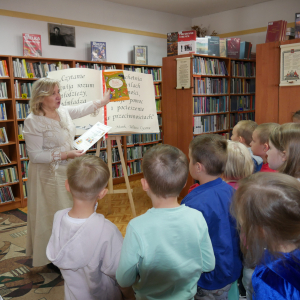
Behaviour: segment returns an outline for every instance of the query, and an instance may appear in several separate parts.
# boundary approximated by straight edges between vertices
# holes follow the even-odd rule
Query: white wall
[[[9,55],[22,55],[22,33],[42,34],[42,49],[44,57],[73,59],[84,60],[90,60],[90,53],[89,49],[90,41],[103,41],[107,43],[107,60],[113,62],[128,63],[132,63],[132,53],[133,45],[147,45],[149,54],[148,59],[148,64],[155,65],[162,65],[162,58],[167,55],[166,39],[123,33],[75,26],[76,36],[76,48],[54,46],[50,46],[48,42],[47,22],[2,16],[0,16],[0,54]],[[0,0],[0,8],[8,10],[80,21],[118,27],[135,30],[140,30],[155,33],[166,34],[172,31],[189,30],[191,25],[191,19],[185,17],[122,5],[100,0],[53,0],[49,1],[41,0]]]
[[[196,25],[200,26],[201,24],[205,27],[209,28],[209,34],[214,30],[219,34],[239,31],[263,27],[267,27],[269,21],[284,20],[289,23],[295,21],[295,13],[300,12],[300,0],[274,0],[251,6],[228,11],[192,19],[192,26]],[[256,33],[238,36],[243,40],[251,42],[253,45],[252,51],[255,52],[256,44],[265,43],[266,32],[259,32],[261,33]]]

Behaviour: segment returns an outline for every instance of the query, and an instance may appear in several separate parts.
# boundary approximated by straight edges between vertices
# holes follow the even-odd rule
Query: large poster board
[[[280,86],[291,86],[300,85],[300,43],[299,43],[294,44],[280,45],[281,50],[280,69]]]
[[[127,84],[130,100],[111,102],[107,105],[107,125],[112,127],[109,134],[152,133],[159,133],[159,128],[156,110],[154,88],[152,75],[128,71],[124,71],[124,77]],[[98,99],[102,99],[103,91],[102,71],[82,68],[73,68],[69,69],[49,72],[48,77],[58,80],[60,82],[61,100],[61,105],[77,105]],[[104,117],[103,108],[94,113],[79,119],[73,120],[76,127],[76,134],[81,135],[88,129],[98,122],[104,123]]]

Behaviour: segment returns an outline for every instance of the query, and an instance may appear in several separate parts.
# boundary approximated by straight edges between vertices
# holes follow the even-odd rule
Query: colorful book
[[[23,33],[23,56],[34,57],[41,57],[42,55],[41,36],[42,35]]]
[[[127,84],[125,80],[123,71],[107,71],[103,72],[105,82],[107,89],[111,91],[110,96],[112,102],[115,101],[130,100],[130,98],[128,92]]]
[[[205,38],[209,39],[208,40],[208,55],[213,56],[220,56],[220,48],[219,44],[220,42],[220,38],[216,36],[206,36]]]
[[[227,57],[232,58],[239,59],[240,55],[240,38],[228,38],[227,41]]]
[[[295,38],[300,38],[300,13],[296,13],[295,16]]]
[[[97,42],[91,41],[91,60],[94,61],[100,61],[105,62],[107,61],[106,52],[106,42]]]
[[[226,38],[220,38],[219,43],[220,51],[219,49],[220,53],[220,57],[227,57],[227,47]]]
[[[201,38],[197,38],[196,43],[196,52],[197,54],[208,55],[208,39],[207,37],[203,37]]]
[[[181,41],[183,42],[178,42],[178,55],[185,54],[196,53],[196,41]]]
[[[167,56],[171,56],[178,55],[178,42],[167,42]]]

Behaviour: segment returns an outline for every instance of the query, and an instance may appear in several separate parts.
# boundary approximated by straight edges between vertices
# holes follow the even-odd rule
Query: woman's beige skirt
[[[27,237],[26,255],[33,256],[33,265],[34,267],[46,265],[51,262],[46,258],[46,248],[51,235],[54,215],[59,210],[72,207],[72,199],[71,194],[66,191],[65,186],[67,164],[61,165],[53,173],[49,164],[36,164],[29,162],[28,175],[28,181],[27,185],[28,191],[28,214]]]

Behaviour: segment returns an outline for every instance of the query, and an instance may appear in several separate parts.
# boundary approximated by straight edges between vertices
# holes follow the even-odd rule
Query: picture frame
[[[72,47],[76,47],[75,38],[75,27],[52,23],[48,23],[48,29],[49,45],[57,46]]]
[[[300,43],[294,43],[296,44],[291,44],[281,45],[280,48],[280,82],[279,86],[293,86],[300,85],[300,67],[299,63],[300,59]]]
[[[148,63],[148,46],[144,46],[137,45],[133,46],[133,58],[134,64],[147,65]]]

